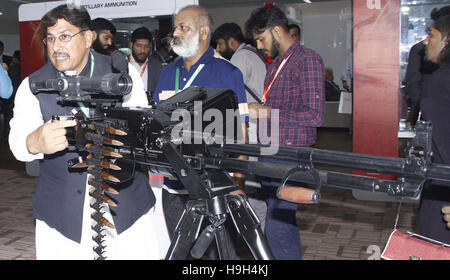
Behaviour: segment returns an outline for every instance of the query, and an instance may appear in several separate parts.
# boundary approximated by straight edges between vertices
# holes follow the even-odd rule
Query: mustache
[[[59,57],[69,57],[69,54],[66,52],[57,52],[53,53],[52,57],[54,58]]]
[[[178,45],[184,43],[184,42],[180,37],[174,36],[172,41],[169,43],[173,46],[174,45]]]
[[[140,63],[144,63],[147,58],[150,55],[142,53],[137,54],[134,52],[132,52],[132,55],[136,62]]]

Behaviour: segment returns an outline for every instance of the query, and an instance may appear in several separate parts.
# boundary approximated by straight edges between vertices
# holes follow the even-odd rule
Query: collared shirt
[[[201,64],[205,65],[192,82],[191,86],[200,86],[214,88],[221,88],[230,89],[236,94],[240,112],[241,118],[244,121],[248,121],[248,110],[244,84],[242,74],[240,70],[227,61],[222,59],[215,58],[213,49],[210,46],[205,53],[195,64],[191,66],[189,72],[184,66],[184,62],[182,58],[175,61],[165,67],[161,73],[160,78],[154,95],[154,99],[157,104],[160,100],[160,94],[164,91],[173,91],[175,88],[176,67],[180,68],[179,90],[183,89],[186,84]]]
[[[282,61],[290,56],[290,58],[284,66],[275,80],[267,96],[266,106],[279,110],[279,135],[280,145],[309,146],[314,145],[317,135],[316,127],[320,126],[323,120],[325,108],[324,73],[324,67],[322,59],[318,53],[301,45],[299,42],[295,42],[286,52],[282,57],[277,57],[269,67],[266,74],[265,85],[272,81]]]
[[[138,63],[137,63],[132,54],[129,56],[129,61],[135,68],[140,75],[143,81],[144,85],[144,90],[147,91],[148,89],[148,69],[149,64],[148,57],[145,62],[141,65]]]
[[[214,57],[214,51],[210,46],[203,56],[191,67],[189,71],[184,67],[184,62],[182,58],[175,61],[166,66],[161,73],[160,78],[154,96],[155,102],[159,103],[160,99],[159,95],[165,91],[174,91],[175,87],[176,68],[180,68],[179,90],[183,89],[186,84],[201,64],[205,65],[192,82],[191,86],[200,86],[214,88],[221,88],[230,89],[236,94],[242,121],[248,121],[248,111],[247,102],[243,80],[240,70],[224,59]],[[166,176],[163,184],[172,190],[183,190],[184,188],[180,182],[168,179]]]
[[[13,88],[12,83],[7,71],[5,70],[0,66],[0,97],[6,99],[10,98],[12,94],[13,90]]]

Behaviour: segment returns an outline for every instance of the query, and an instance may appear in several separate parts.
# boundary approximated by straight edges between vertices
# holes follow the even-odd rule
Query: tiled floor
[[[378,259],[393,228],[398,204],[390,202],[361,201],[354,198],[351,191],[327,188],[322,188],[322,198],[320,204],[300,204],[297,219],[302,241],[303,256],[304,260],[323,259],[338,259],[357,260]],[[37,177],[29,177],[24,171],[23,165],[14,161],[6,148],[2,147],[0,153],[0,260],[13,259],[35,259],[34,236],[34,221],[31,210],[33,195],[37,180]],[[317,147],[347,151],[351,151],[351,135],[345,131],[337,130],[320,130]],[[398,226],[402,230],[414,230],[418,208],[417,204],[403,204]]]
[[[388,238],[394,227],[398,203],[359,201],[354,198],[351,191],[332,189],[323,189],[322,198],[320,204],[310,205],[300,205],[297,215],[299,228],[301,234],[304,259],[359,259],[378,258],[384,247]],[[414,230],[418,208],[417,204],[403,204],[397,227],[402,230]]]
[[[0,169],[0,259],[35,259],[34,234],[34,219],[32,216],[32,202],[35,188],[37,181],[37,177],[30,177],[23,171]]]

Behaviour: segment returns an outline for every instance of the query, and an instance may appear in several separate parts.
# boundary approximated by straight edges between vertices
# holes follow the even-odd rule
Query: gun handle
[[[306,188],[302,187],[296,187],[286,186],[279,189],[278,194],[278,198],[289,201],[299,203],[318,203],[320,199],[320,193],[313,189]]]

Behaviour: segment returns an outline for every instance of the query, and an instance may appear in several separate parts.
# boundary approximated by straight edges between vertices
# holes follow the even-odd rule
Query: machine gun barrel
[[[345,173],[320,170],[316,170],[320,179],[320,183],[309,171],[297,172],[289,176],[289,181],[304,184],[311,184],[317,186],[318,182],[321,186],[331,187],[350,190],[354,189],[375,192],[385,193],[396,196],[417,197],[421,190],[421,182],[413,182],[401,180],[384,180],[366,176],[356,175]],[[205,162],[208,167],[222,169],[235,172],[238,172],[282,180],[287,173],[292,169],[292,166],[267,162],[258,162],[235,159],[206,158]]]
[[[278,153],[274,155],[270,155],[270,158],[278,160],[287,161],[300,164],[301,163],[342,168],[371,172],[382,173],[411,178],[422,179],[433,179],[446,181],[450,181],[450,166],[432,163],[428,163],[422,158],[399,158],[360,154],[311,148],[305,147],[298,147],[280,146]],[[238,154],[259,157],[261,157],[261,149],[265,146],[257,144],[253,145],[243,144],[226,144],[222,147],[224,152],[230,154]]]
[[[238,141],[234,134],[208,133],[199,130],[189,122],[187,126],[183,123],[182,134],[173,132],[175,127],[179,128],[179,121],[172,121],[171,111],[179,107],[185,108],[189,116],[198,114],[190,101],[201,100],[205,111],[209,108],[237,108],[237,102],[233,93],[229,90],[217,89],[191,88],[177,95],[177,99],[165,101],[161,106],[147,109],[143,108],[99,108],[98,119],[93,123],[81,115],[78,120],[91,130],[92,124],[113,126],[125,132],[126,136],[114,135],[102,129],[94,132],[99,134],[97,138],[86,139],[92,132],[79,129],[75,138],[82,150],[88,149],[85,142],[112,137],[122,143],[117,152],[125,157],[117,163],[125,161],[131,166],[137,163],[149,166],[152,172],[175,176],[185,185],[193,199],[201,197],[211,197],[216,189],[235,186],[235,182],[222,175],[231,172],[239,172],[301,183],[350,189],[356,189],[388,193],[397,196],[416,197],[420,192],[425,181],[429,179],[450,182],[450,166],[431,163],[431,124],[424,123],[417,126],[416,133],[405,158],[388,157],[302,147],[284,146],[277,147],[277,152],[267,156],[263,151],[271,151],[271,147],[260,144],[229,143]],[[352,170],[394,175],[390,180],[352,174]],[[261,158],[259,162],[241,161],[234,159],[237,154]],[[344,172],[326,171],[323,167],[346,169]],[[229,121],[216,123],[221,128],[227,127]],[[184,142],[186,132],[189,140],[194,140],[194,144]],[[264,158],[276,160],[278,164],[265,161]],[[120,182],[132,177],[128,175],[121,177]],[[203,185],[194,187],[196,181],[201,181]],[[202,124],[210,126],[210,121]],[[123,168],[122,173],[128,169],[134,168]]]
[[[432,164],[429,168],[426,174],[427,174],[427,177],[436,180],[446,181],[449,182],[450,180],[450,168],[448,165],[438,164]]]

